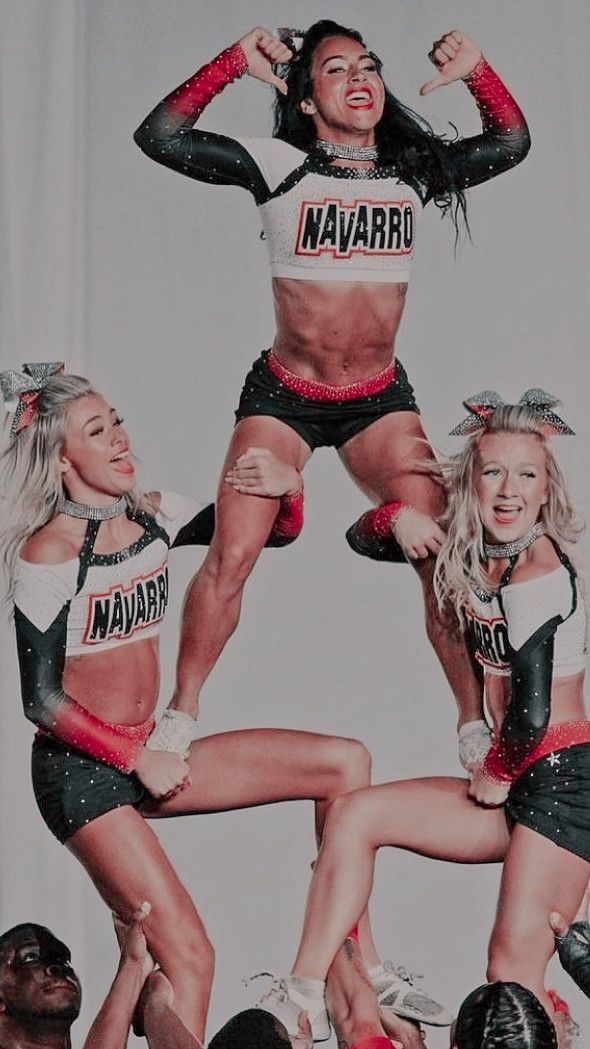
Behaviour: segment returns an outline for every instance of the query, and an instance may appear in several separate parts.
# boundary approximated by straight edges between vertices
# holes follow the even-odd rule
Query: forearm
[[[447,155],[457,188],[466,188],[486,181],[520,163],[526,156],[530,148],[530,136],[525,118],[519,106],[502,81],[483,57],[464,82],[477,103],[482,122],[482,134],[448,144]]]
[[[205,167],[214,167],[215,156],[208,157],[207,141],[201,134],[191,132],[192,127],[208,104],[229,84],[246,73],[247,63],[243,50],[238,43],[221,53],[211,62],[201,68],[188,80],[182,83],[151,111],[134,134],[134,140],[141,149],[153,159],[186,173],[198,176],[200,158]],[[217,139],[222,137],[213,135],[209,148],[214,150]]]
[[[133,959],[123,958],[114,981],[103,1004],[92,1025],[83,1049],[125,1049],[134,1012],[143,986],[144,976],[141,964]],[[185,1048],[180,1044],[180,1049]]]
[[[514,657],[512,661],[511,692],[510,703],[497,741],[491,748],[485,760],[484,769],[491,778],[507,782],[512,781],[518,777],[521,764],[540,742],[545,734],[550,718],[554,631],[554,626],[549,636],[544,636],[545,627],[536,633],[540,636],[530,639]]]

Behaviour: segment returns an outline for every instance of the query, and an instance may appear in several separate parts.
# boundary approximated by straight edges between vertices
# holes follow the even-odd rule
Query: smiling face
[[[318,138],[336,142],[353,142],[358,145],[372,145],[375,141],[374,130],[383,113],[385,94],[384,85],[373,58],[362,43],[345,36],[331,36],[322,40],[314,51],[311,67],[312,96],[301,103],[302,112],[311,117],[315,125]]]
[[[67,947],[40,925],[16,927],[15,932],[4,941],[0,954],[0,1013],[19,1019],[40,1019],[62,1020],[67,1023],[73,1022],[80,1012],[81,1000],[81,986],[70,962],[70,953]]]
[[[135,482],[135,468],[130,458],[130,447],[128,435],[122,425],[122,420],[100,395],[95,393],[78,398],[68,408],[68,421],[65,444],[59,460],[64,486],[70,498],[76,501],[93,505],[107,505],[132,489]]]
[[[533,434],[489,433],[483,435],[478,442],[475,475],[476,490],[485,537],[489,541],[503,543],[515,540],[525,535],[539,519],[542,506],[548,501],[548,480],[545,451],[540,439]]]

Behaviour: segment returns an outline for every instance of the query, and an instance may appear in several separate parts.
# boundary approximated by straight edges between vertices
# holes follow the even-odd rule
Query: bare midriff
[[[572,720],[585,719],[587,715],[585,710],[583,689],[584,672],[553,680],[551,692],[551,712],[549,724],[553,725]],[[505,715],[509,698],[510,678],[497,675],[486,674],[485,681],[486,706],[491,720],[494,733],[498,735]]]
[[[380,372],[393,361],[395,340],[403,312],[407,287],[406,283],[329,282],[273,278],[273,289],[277,332],[273,346],[273,353],[283,366],[301,377],[337,386],[343,386],[366,379]]]
[[[156,705],[159,687],[159,649],[157,636],[141,640],[133,641],[110,650],[71,657],[66,660],[63,676],[63,686],[64,692],[91,713],[102,720],[119,724],[133,725],[142,723],[152,715]]]

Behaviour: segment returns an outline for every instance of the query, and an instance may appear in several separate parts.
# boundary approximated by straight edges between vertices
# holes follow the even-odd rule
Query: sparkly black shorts
[[[144,796],[145,790],[135,775],[123,773],[49,736],[36,736],[32,751],[32,777],[35,796],[41,815],[50,830],[62,844],[81,827],[107,812],[125,805],[137,806]]]
[[[296,392],[283,385],[270,369],[266,362],[270,351],[265,351],[254,363],[246,378],[235,415],[237,421],[250,416],[272,416],[287,424],[299,434],[312,451],[321,446],[331,446],[338,448],[371,424],[386,414],[402,411],[420,412],[414,397],[414,391],[400,362],[396,360],[395,379],[380,393],[343,401],[319,401]]]
[[[516,823],[524,825],[550,839],[558,845],[590,862],[590,744],[582,744],[557,751],[538,761],[522,774],[512,786],[506,804],[506,812],[510,826]]]

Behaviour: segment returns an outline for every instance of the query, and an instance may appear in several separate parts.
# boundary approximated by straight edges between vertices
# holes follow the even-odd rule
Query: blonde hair
[[[29,538],[55,516],[59,500],[64,494],[62,478],[59,462],[66,438],[70,405],[76,401],[97,392],[88,379],[79,376],[61,373],[50,377],[40,395],[37,412],[30,424],[14,436],[0,457],[1,489],[3,508],[0,536],[0,561],[7,576],[9,597],[12,593],[15,568],[20,551]],[[141,497],[136,490],[127,496],[131,505],[138,505]]]
[[[528,407],[505,405],[494,410],[487,420],[483,430],[469,438],[462,452],[436,465],[447,491],[447,506],[440,523],[446,532],[446,539],[437,557],[434,578],[435,593],[440,606],[451,604],[460,616],[468,601],[472,583],[483,589],[490,589],[490,581],[482,563],[484,538],[478,502],[475,492],[475,473],[479,440],[486,434],[502,433],[533,436],[544,450],[548,490],[547,502],[541,507],[540,519],[547,535],[559,543],[574,543],[583,529],[569,499],[564,476],[547,442],[542,423],[537,414]]]

